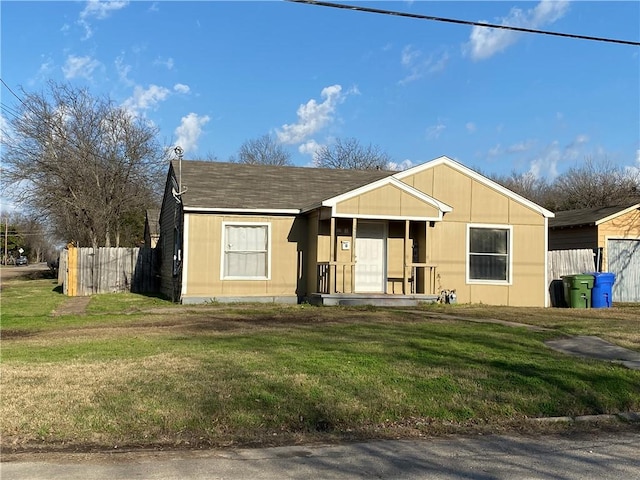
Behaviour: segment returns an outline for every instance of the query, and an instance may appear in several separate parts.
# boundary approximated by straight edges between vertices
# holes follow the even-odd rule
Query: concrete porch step
[[[370,305],[374,306],[401,307],[406,307],[417,306],[422,303],[435,303],[438,299],[438,295],[422,294],[399,295],[387,294],[325,294],[315,293],[310,295],[309,299],[309,303],[315,305],[336,306],[340,305],[345,306]]]

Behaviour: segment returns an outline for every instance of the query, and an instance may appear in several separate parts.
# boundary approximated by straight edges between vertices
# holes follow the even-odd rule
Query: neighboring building
[[[161,292],[175,300],[185,303],[212,301],[250,301],[309,302],[329,304],[378,303],[388,299],[434,301],[443,290],[456,290],[457,301],[500,305],[541,306],[548,305],[547,252],[548,218],[554,214],[445,156],[401,172],[342,170],[295,167],[280,167],[192,161],[173,162],[169,169],[160,219]]]
[[[640,302],[640,202],[632,205],[590,208],[557,212],[555,217],[549,221],[549,250],[593,249],[595,257],[595,267],[597,271],[606,271],[616,274],[616,280],[613,289],[613,300],[620,302]]]

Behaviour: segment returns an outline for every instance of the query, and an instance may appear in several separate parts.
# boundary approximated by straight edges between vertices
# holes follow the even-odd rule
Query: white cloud
[[[576,137],[570,142],[566,146],[562,147],[558,141],[554,141],[550,144],[530,162],[530,168],[529,173],[537,178],[545,177],[551,180],[558,176],[558,167],[560,163],[575,161],[580,158],[588,156],[588,152],[584,149],[589,141],[588,135],[581,134]],[[605,155],[605,152],[596,150],[598,154]]]
[[[125,64],[123,56],[118,56],[114,62],[117,73],[121,82],[126,85],[129,86],[133,85],[134,83],[128,76],[132,68],[131,65]]]
[[[426,131],[427,137],[430,140],[438,139],[442,133],[446,128],[446,124],[445,126],[440,119],[437,124],[432,126],[429,126]]]
[[[202,133],[202,129],[205,124],[209,122],[210,118],[209,116],[200,116],[195,113],[190,113],[181,119],[181,124],[175,130],[176,140],[176,144],[182,148],[184,152],[191,151],[197,149],[197,142]]]
[[[168,70],[172,70],[174,66],[174,62],[173,58],[164,59],[160,57],[155,60],[154,59],[153,65],[156,66],[162,66],[168,69]]]
[[[569,0],[542,0],[537,6],[526,11],[513,7],[507,16],[500,19],[496,22],[482,22],[486,23],[495,23],[506,26],[511,26],[523,28],[536,29],[552,23],[563,17],[568,10]],[[470,55],[473,60],[484,60],[504,50],[517,41],[521,33],[511,30],[474,26],[471,32],[469,42],[464,45],[464,50]]]
[[[505,153],[510,154],[517,153],[521,153],[529,151],[535,144],[535,141],[531,140],[527,140],[509,146],[505,149]]]
[[[62,69],[64,75],[67,80],[75,78],[84,78],[88,80],[91,80],[94,71],[101,66],[100,62],[88,56],[81,56],[69,55]]]
[[[105,1],[95,0],[88,0],[84,10],[81,12],[80,17],[84,19],[93,17],[97,19],[104,19],[108,17],[111,12],[122,9],[130,3],[126,0],[109,0]]]
[[[28,84],[33,85],[45,79],[51,78],[53,76],[53,72],[55,68],[55,62],[50,58],[45,59],[43,55],[43,60],[36,74],[33,78],[29,79]]]
[[[413,65],[421,55],[420,51],[414,49],[412,45],[408,45],[403,48],[401,55],[401,64],[408,67]]]
[[[469,123],[466,123],[465,127],[469,133],[474,133],[477,129],[476,125],[472,122],[467,122]]]
[[[412,45],[408,45],[403,48],[401,56],[401,64],[404,68],[409,70],[408,75],[399,81],[397,84],[404,85],[424,77],[430,74],[434,74],[443,71],[448,63],[449,57],[448,52],[443,52],[439,54],[432,54],[424,58],[422,52],[414,49]]]
[[[489,150],[487,154],[490,157],[495,157],[501,154],[502,154],[503,150],[501,144],[497,144],[497,145],[489,149]]]
[[[175,92],[186,94],[190,92],[190,88],[188,85],[177,83],[179,84],[175,84],[173,88]]]
[[[393,162],[389,162],[386,167],[390,170],[395,171],[399,171],[406,170],[414,166],[414,164],[411,160],[407,159],[406,159],[399,163]]]
[[[320,96],[325,100],[319,103],[314,99],[309,100],[306,104],[301,104],[297,110],[298,122],[293,124],[285,124],[276,132],[279,142],[286,144],[292,144],[304,142],[307,138],[320,130],[333,121],[334,114],[337,106],[345,100],[347,94],[354,93],[358,93],[356,88],[344,94],[340,85],[332,85],[323,89]]]
[[[311,155],[314,160],[316,156],[316,152],[323,146],[316,141],[317,140],[311,139],[301,144],[298,148],[298,151],[303,154]]]
[[[9,122],[4,115],[0,114],[0,143],[5,144],[3,143],[8,142],[11,137],[10,132],[11,134],[11,127]]]
[[[124,101],[123,106],[133,114],[137,115],[146,110],[155,108],[160,102],[165,100],[171,93],[169,89],[152,84],[146,89],[140,86],[135,86],[133,96]]]
[[[584,145],[589,142],[589,138],[586,134],[581,134],[571,141],[565,148],[565,152],[564,156],[568,159],[574,160],[580,157]]]
[[[95,0],[89,0],[80,15],[78,22],[85,30],[85,35],[83,39],[88,39],[94,34],[89,20],[93,18],[100,20],[107,18],[113,12],[121,9],[125,7],[130,3],[126,0],[109,0],[105,1]]]
[[[639,148],[636,152],[635,165],[626,166],[625,171],[629,176],[637,178],[639,186],[640,186],[640,150]]]
[[[552,180],[558,176],[558,167],[557,169],[559,158],[557,150],[552,150],[546,155],[540,156],[530,162],[530,167],[528,174],[533,176],[534,178],[539,179],[545,177],[550,180]]]

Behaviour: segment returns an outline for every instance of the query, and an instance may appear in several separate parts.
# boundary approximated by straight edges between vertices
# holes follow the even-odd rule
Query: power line
[[[322,1],[312,0],[284,0],[295,3],[299,3],[357,11],[418,19],[482,27],[515,31],[520,32],[540,34],[570,38],[638,46],[640,46],[640,42],[582,35],[548,31],[511,26],[494,24],[433,16],[379,9],[352,5],[348,5]]]

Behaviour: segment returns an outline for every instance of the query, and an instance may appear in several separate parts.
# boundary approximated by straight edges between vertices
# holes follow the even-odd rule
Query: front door
[[[385,225],[382,223],[359,223],[357,225],[355,252],[356,256],[355,271],[355,291],[359,293],[384,293],[385,289],[385,260],[386,256],[385,241]]]

